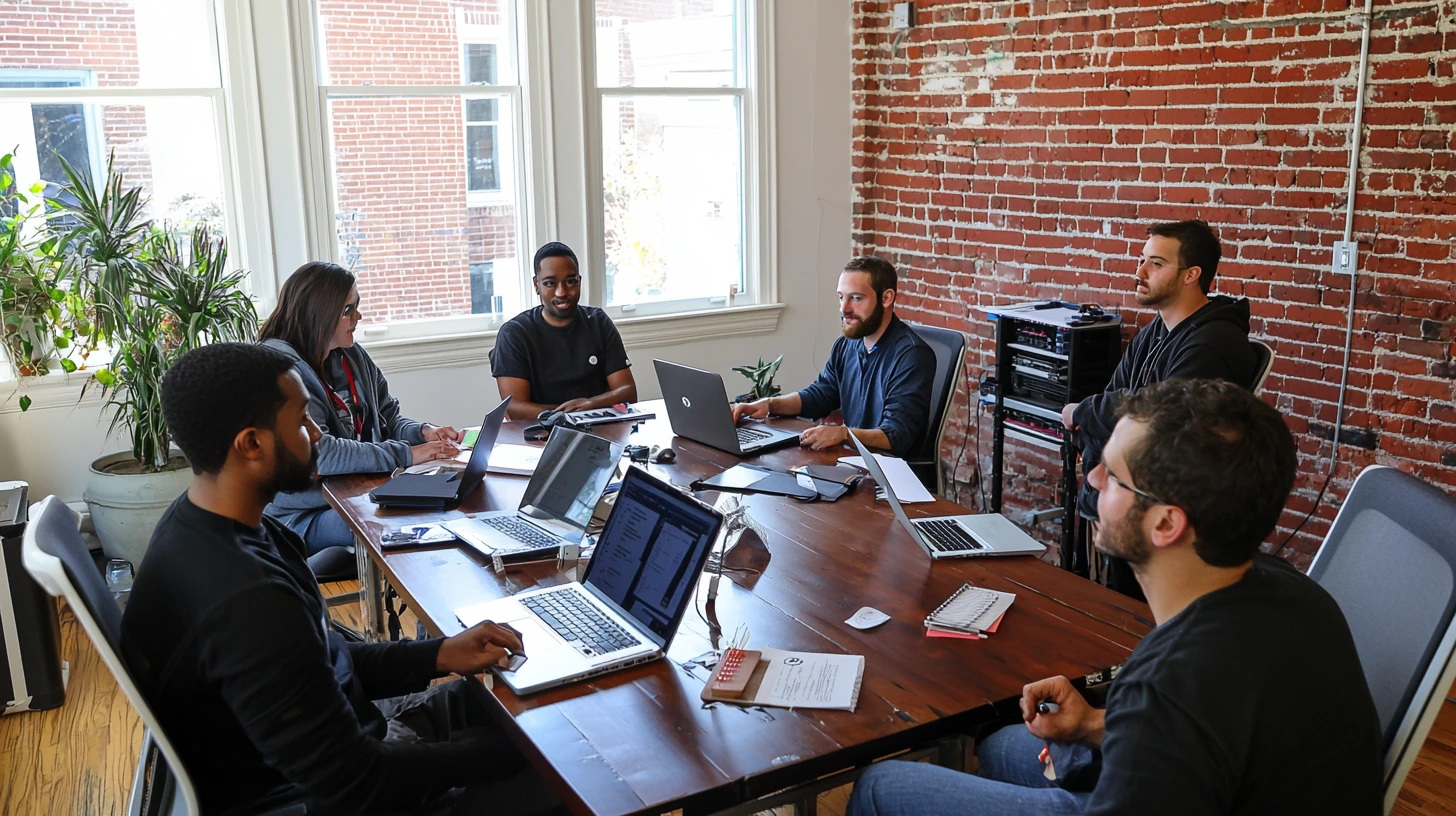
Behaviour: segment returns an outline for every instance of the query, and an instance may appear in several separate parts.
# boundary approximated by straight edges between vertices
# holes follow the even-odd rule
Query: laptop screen
[[[609,599],[648,630],[664,640],[671,638],[691,598],[722,522],[722,515],[639,469],[630,468],[582,583]]]
[[[457,497],[463,500],[468,497],[485,478],[491,451],[495,444],[512,398],[508,395],[499,405],[485,416],[461,479],[461,488]]]
[[[583,536],[597,503],[616,469],[623,448],[597,435],[558,426],[552,432],[527,486],[519,509],[521,513],[532,518],[559,522],[570,530],[562,532],[568,540],[577,541]]]

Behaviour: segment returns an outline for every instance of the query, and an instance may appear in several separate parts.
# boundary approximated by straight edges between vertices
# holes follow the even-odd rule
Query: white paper
[[[856,705],[864,668],[864,656],[793,652],[763,648],[762,655],[767,664],[763,680],[752,702],[757,705],[797,708],[814,708],[853,711]]]
[[[487,470],[491,473],[518,475],[532,475],[545,448],[536,446],[509,444],[497,444],[492,448]],[[456,463],[467,464],[471,455],[471,450],[463,450],[454,458]]]
[[[879,454],[874,454],[881,468],[894,491],[896,497],[902,504],[911,503],[933,502],[934,498],[910,468],[906,460]],[[846,456],[839,459],[839,463],[866,471],[862,457],[857,456]]]
[[[844,622],[857,629],[864,630],[872,628],[890,620],[890,616],[872,607],[862,607],[848,619]]]

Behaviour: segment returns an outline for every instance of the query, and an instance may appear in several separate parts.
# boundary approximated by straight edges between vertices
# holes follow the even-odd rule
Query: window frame
[[[735,39],[744,46],[734,70],[743,72],[741,87],[618,86],[598,86],[596,41],[597,23],[594,0],[582,0],[580,25],[585,105],[583,127],[588,144],[586,205],[591,257],[588,272],[589,291],[597,293],[591,302],[605,310],[614,320],[687,314],[724,308],[772,304],[777,301],[777,280],[773,272],[776,255],[776,135],[774,124],[773,12],[769,0],[742,0]],[[608,97],[736,98],[740,133],[739,151],[741,216],[740,231],[743,290],[731,299],[726,295],[606,306],[606,269],[604,187],[603,101]]]

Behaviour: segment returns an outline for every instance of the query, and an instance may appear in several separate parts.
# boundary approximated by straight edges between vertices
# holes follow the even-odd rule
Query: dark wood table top
[[[700,702],[707,671],[683,665],[713,647],[705,620],[690,610],[665,659],[555,690],[520,697],[500,683],[493,691],[502,721],[575,813],[600,814],[719,809],[1011,714],[1024,682],[1060,674],[1075,677],[1122,663],[1151,625],[1148,607],[1030,556],[960,559],[933,563],[902,529],[868,481],[834,503],[764,496],[745,497],[751,514],[767,531],[768,561],[761,574],[724,575],[715,606],[716,617],[727,634],[747,623],[754,646],[865,655],[867,665],[855,712],[750,708]],[[378,508],[364,494],[384,480],[380,475],[329,479],[324,493],[365,541],[385,576],[432,632],[446,636],[462,630],[453,610],[531,587],[572,581],[552,564],[522,565],[497,576],[484,557],[462,545],[379,552],[380,536],[403,525],[517,506],[527,478],[493,475],[457,511],[421,513]],[[996,634],[981,641],[926,638],[923,618],[965,582],[1018,595]],[[678,460],[672,465],[650,465],[651,472],[681,485],[739,462],[738,457],[672,435],[660,401],[642,406],[660,414],[634,431],[627,423],[597,427],[602,436],[639,443],[673,444]],[[781,469],[807,462],[831,463],[852,449],[816,452],[794,447],[756,456],[755,463]],[[863,605],[890,614],[891,621],[865,632],[843,623]],[[965,513],[959,506],[939,498],[932,504],[906,505],[911,516]],[[500,442],[519,442],[524,422],[506,423]],[[807,424],[784,418],[773,422],[788,428]]]

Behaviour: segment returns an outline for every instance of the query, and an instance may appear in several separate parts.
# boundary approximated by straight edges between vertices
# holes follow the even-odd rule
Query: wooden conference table
[[[728,809],[901,750],[921,747],[1013,715],[1024,682],[1058,674],[1077,677],[1122,663],[1151,625],[1148,607],[1030,556],[931,561],[902,530],[868,481],[833,504],[764,496],[746,497],[751,516],[768,532],[762,573],[724,573],[714,611],[727,639],[741,623],[751,629],[751,646],[865,655],[863,686],[854,712],[749,708],[700,702],[707,671],[688,662],[716,646],[701,615],[690,610],[665,659],[535,695],[519,696],[498,682],[491,693],[500,706],[494,713],[574,813],[608,815],[677,810],[699,813]],[[365,625],[369,637],[380,636],[380,580],[387,580],[435,636],[461,632],[454,609],[532,587],[572,580],[552,563],[522,565],[497,576],[487,559],[462,544],[380,552],[380,537],[404,525],[517,506],[527,479],[492,474],[458,511],[422,513],[377,508],[365,495],[384,477],[360,476],[329,479],[324,492],[359,537]],[[923,618],[965,582],[1018,595],[996,634],[982,641],[926,638]],[[673,445],[678,455],[674,465],[650,465],[651,472],[681,486],[731,466],[738,457],[672,435],[661,402],[642,404],[659,415],[634,431],[627,423],[599,426],[594,431],[622,442]],[[758,464],[782,469],[805,462],[831,463],[850,449],[816,452],[794,447],[756,456]],[[865,632],[843,623],[863,605],[890,614],[891,621]],[[911,516],[967,512],[939,498],[932,504],[906,505]],[[499,442],[520,442],[525,422],[506,423]],[[803,421],[782,418],[776,425],[806,428]]]

